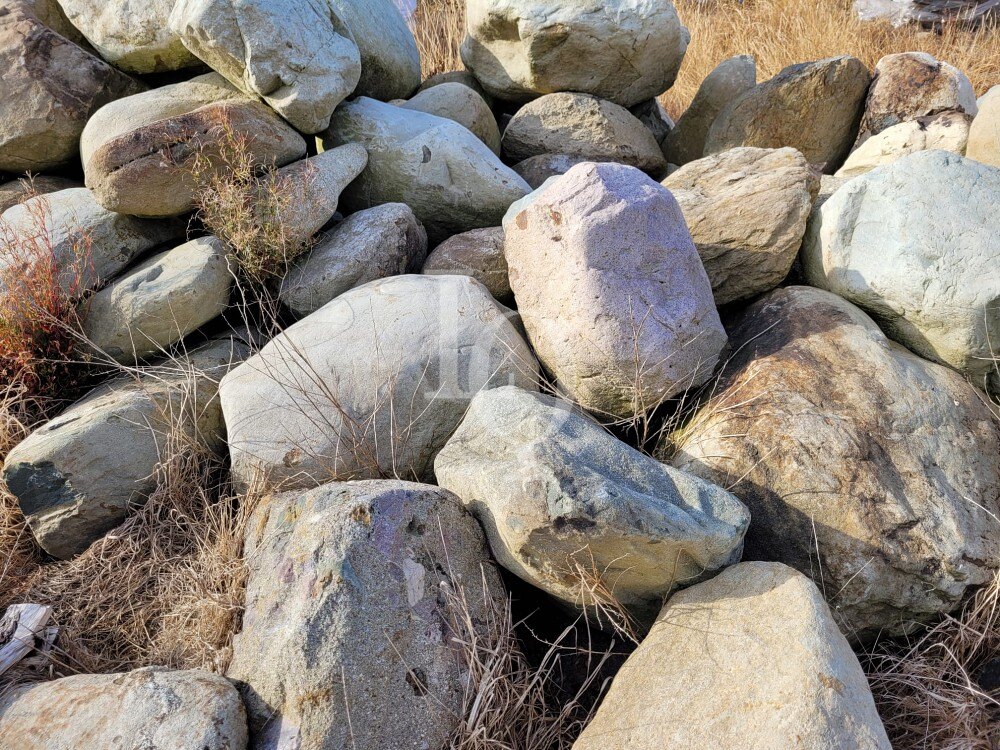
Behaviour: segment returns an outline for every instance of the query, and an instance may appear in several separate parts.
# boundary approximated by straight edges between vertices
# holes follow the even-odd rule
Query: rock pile
[[[76,675],[0,693],[0,746],[33,749],[138,746],[152,750],[444,750],[476,688],[454,633],[456,595],[472,628],[504,612],[511,585],[554,621],[582,616],[613,632],[605,607],[617,606],[638,640],[575,750],[890,747],[856,653],[880,636],[908,635],[952,610],[1000,569],[1000,213],[1000,94],[978,100],[962,71],[920,52],[884,57],[872,72],[853,56],[801,62],[760,83],[752,56],[732,57],[713,70],[675,126],[655,99],[672,85],[690,40],[669,0],[468,0],[463,70],[422,79],[415,40],[392,0],[196,0],[125,2],[7,0],[0,14],[0,55],[6,62],[0,112],[0,235],[0,295],[11,301],[34,264],[13,252],[19,242],[43,243],[57,285],[78,304],[85,355],[106,365],[95,388],[33,431],[4,457],[3,479],[48,558],[70,559],[98,543],[157,489],[157,467],[180,410],[187,441],[226,460],[236,493],[268,489],[246,530],[246,612],[221,675],[155,666],[120,675]],[[230,177],[252,187],[237,200],[221,191],[206,210],[205,188]],[[277,256],[257,260],[271,275],[246,272],[253,252]],[[600,585],[579,578],[585,563]]]

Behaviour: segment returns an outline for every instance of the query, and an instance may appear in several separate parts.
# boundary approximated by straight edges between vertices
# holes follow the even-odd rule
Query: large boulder
[[[969,140],[972,117],[960,112],[950,111],[904,122],[894,125],[869,138],[851,153],[845,162],[835,174],[839,177],[853,177],[870,171],[878,166],[890,163],[909,154],[929,150],[942,150],[964,155]]]
[[[513,170],[525,180],[533,190],[539,188],[551,177],[564,174],[575,165],[589,161],[586,157],[563,154],[542,154],[537,156],[532,156],[514,165]]]
[[[474,230],[454,236],[437,246],[428,256],[423,266],[422,273],[433,275],[450,275],[455,274],[471,276],[484,285],[494,298],[505,304],[513,301],[513,295],[510,287],[507,263],[504,254],[504,232],[502,226]]]
[[[335,107],[355,90],[361,75],[361,59],[358,47],[328,0],[177,0],[169,17],[170,27],[189,50],[242,91],[260,97],[297,129],[306,133],[315,133],[327,127]]]
[[[802,153],[808,161],[831,173],[840,166],[853,144],[870,79],[869,71],[859,59],[848,56],[842,56],[787,67],[774,77],[750,89],[729,103],[718,115],[709,130],[705,145],[706,156],[741,145],[768,148],[793,147]]]
[[[82,187],[82,184],[75,180],[69,178],[39,175],[31,175],[27,177],[0,183],[0,215],[11,207],[34,197],[72,188]]]
[[[149,259],[87,300],[83,309],[84,332],[89,345],[95,349],[98,357],[108,357],[120,363],[129,364],[161,352],[222,313],[228,305],[233,279],[222,243],[213,236],[193,240]]]
[[[68,19],[86,38],[103,58],[121,70],[138,74],[162,73],[200,65],[200,60],[185,48],[178,35],[169,28],[168,19],[175,0],[110,0],[58,0]]]
[[[676,197],[711,283],[717,306],[748,299],[775,287],[786,278],[798,253],[806,228],[813,200],[819,188],[819,178],[800,153],[791,148],[767,149],[745,147],[730,150],[691,162],[670,175],[662,183]]]
[[[361,65],[361,75],[353,94],[366,96],[385,101],[409,96],[421,83],[421,64],[416,40],[400,10],[403,6],[393,0],[325,0],[359,49]]]
[[[226,376],[220,387],[234,475],[238,482],[249,482],[261,472],[271,481],[286,488],[313,487],[328,481],[393,476],[422,479],[430,474],[434,457],[458,425],[471,398],[482,389],[507,384],[535,387],[538,364],[504,308],[493,300],[483,286],[468,277],[403,275],[371,282],[347,292],[284,331],[258,353]]]
[[[325,149],[357,141],[368,149],[369,158],[367,167],[342,196],[347,211],[355,211],[389,202],[406,203],[425,227],[430,241],[435,244],[454,234],[482,227],[497,226],[511,203],[529,192],[529,186],[472,133],[454,121],[361,97],[338,108],[327,131],[320,138]]]
[[[789,748],[887,750],[891,748],[860,663],[834,621],[817,587],[802,575],[782,564],[754,562],[732,566],[714,578],[674,595],[663,609],[648,636],[620,669],[594,718],[573,746],[573,750],[653,750],[708,747],[762,750]]]
[[[739,55],[723,61],[703,80],[690,104],[661,144],[667,162],[681,166],[704,156],[706,138],[711,126],[721,111],[730,103],[751,89],[756,85],[756,64],[754,58],[748,55]]]
[[[958,111],[974,116],[977,111],[976,97],[971,83],[964,73],[947,63],[936,60],[932,55],[922,52],[905,52],[885,56],[877,62],[868,94],[858,136],[858,144],[894,125],[946,111]]]
[[[690,38],[670,0],[585,0],[554,5],[530,0],[469,0],[466,5],[466,37],[461,48],[462,59],[490,94],[500,99],[524,101],[538,95],[564,91],[586,92],[628,107],[663,94],[674,82]]]
[[[995,167],[1000,167],[1000,89],[991,90],[991,94],[983,97],[979,110],[973,121],[970,129],[966,154],[970,158]]]
[[[473,629],[482,627],[504,607],[505,593],[489,558],[481,529],[450,492],[431,486],[398,481],[364,481],[326,484],[310,491],[285,493],[264,504],[250,522],[246,545],[249,572],[243,629],[233,642],[233,660],[227,673],[244,695],[250,719],[253,750],[283,750],[287,748],[379,750],[444,747],[462,717],[468,678],[452,624],[467,617]],[[463,593],[464,612],[453,606]]]
[[[513,205],[503,220],[510,283],[529,337],[540,360],[565,392],[586,408],[605,417],[628,418],[649,410],[681,391],[704,382],[710,376],[726,342],[709,281],[676,200],[670,192],[635,168],[616,164],[583,163]]]
[[[109,381],[30,434],[7,455],[2,474],[9,490],[15,495],[34,538],[46,552],[62,560],[80,553],[125,519],[128,510],[156,489],[155,473],[165,441],[172,431],[179,430],[211,451],[224,447],[222,413],[216,396],[219,379],[235,361],[247,355],[243,345],[228,339],[208,344],[175,362],[168,362]]]
[[[248,738],[246,714],[237,690],[224,677],[200,671],[177,671],[159,667],[148,667],[119,674],[83,674],[17,687],[0,696],[0,746],[22,750],[47,750],[141,748],[148,750],[246,750]]]
[[[514,116],[503,132],[502,151],[505,158],[512,162],[519,162],[531,157],[546,154],[564,154],[592,161],[621,162],[655,174],[665,171],[666,162],[655,138],[649,129],[625,108],[589,95],[574,93],[557,93],[543,96],[523,106]]]
[[[812,577],[821,586],[845,634],[861,641],[876,634],[908,632],[958,605],[970,588],[992,580],[1000,563],[1000,432],[983,397],[953,370],[925,361],[890,342],[862,311],[831,293],[808,287],[788,287],[766,295],[736,319],[730,336],[734,352],[712,393],[675,440],[673,465],[725,487],[749,506],[752,520],[745,541],[744,559],[781,561]]]
[[[423,112],[452,120],[464,126],[472,132],[496,154],[500,153],[501,140],[497,122],[489,106],[478,93],[466,85],[456,82],[446,82],[421,91],[412,98],[399,104],[402,108]]]
[[[86,292],[114,278],[142,254],[162,244],[183,236],[186,224],[177,220],[158,220],[140,219],[111,212],[100,206],[87,188],[72,188],[35,197],[11,207],[0,216],[0,231],[4,238],[28,247],[36,247],[39,240],[51,253],[62,289],[69,294]],[[27,260],[15,251],[0,257],[0,267]]]
[[[350,289],[383,277],[418,272],[427,252],[426,233],[408,206],[398,203],[388,203],[352,214],[322,237],[308,255],[295,263],[282,281],[279,292],[279,300],[297,315],[303,317],[312,313]]]
[[[679,585],[689,585],[740,559],[743,535],[751,518],[746,508],[725,490],[658,462],[613,437],[604,428],[557,399],[508,386],[483,392],[473,399],[464,421],[434,461],[437,483],[457,494],[483,525],[495,558],[506,569],[572,607],[587,608],[597,605],[576,568],[599,574],[640,625],[649,626],[668,594]]]
[[[995,208],[1000,197],[1000,170],[944,151],[919,152],[855,178],[839,189],[823,206],[804,243],[802,261],[809,284],[827,289],[858,305],[876,319],[889,336],[924,357],[954,367],[980,387],[1000,387],[995,361],[1000,348],[1000,276],[996,272],[1000,257],[1000,219]]]
[[[16,5],[5,4],[0,20],[0,67],[3,71],[3,95],[0,99],[0,170],[13,172],[40,171],[71,162],[77,156],[81,133],[90,116],[106,103],[145,90],[143,85],[112,67],[51,29],[23,8]]]
[[[244,145],[253,163],[281,166],[306,155],[306,141],[268,107],[236,90],[217,74],[210,74],[116,101],[98,111],[88,123],[81,140],[81,153],[87,185],[100,203],[109,210],[137,216],[171,216],[183,214],[193,208],[199,180],[237,156]]]

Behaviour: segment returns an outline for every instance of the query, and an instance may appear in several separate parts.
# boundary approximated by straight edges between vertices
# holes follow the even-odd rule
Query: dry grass
[[[677,83],[662,99],[670,115],[677,118],[690,102],[702,80],[720,61],[737,54],[752,54],[757,60],[759,81],[771,77],[787,65],[843,54],[856,55],[871,68],[885,54],[915,50],[928,52],[966,72],[979,94],[1000,81],[1000,32],[987,26],[971,32],[953,24],[937,31],[923,30],[917,26],[894,28],[886,22],[861,22],[851,8],[850,0],[674,0],[679,12],[692,37]],[[437,72],[463,68],[458,52],[464,30],[464,0],[421,0],[413,20],[425,76]]]

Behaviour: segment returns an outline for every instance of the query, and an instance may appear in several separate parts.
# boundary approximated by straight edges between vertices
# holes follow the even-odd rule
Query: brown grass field
[[[720,61],[737,54],[752,54],[757,60],[759,81],[767,79],[788,65],[843,54],[857,55],[871,70],[883,55],[907,51],[925,51],[965,71],[979,95],[1000,81],[1000,30],[984,26],[972,32],[951,24],[937,31],[911,26],[896,28],[884,22],[861,22],[852,10],[850,0],[674,0],[682,20],[691,33],[691,41],[675,86],[661,98],[670,116],[678,117],[693,97],[702,80]],[[425,75],[463,68],[458,50],[464,33],[464,0],[420,0],[414,23]]]

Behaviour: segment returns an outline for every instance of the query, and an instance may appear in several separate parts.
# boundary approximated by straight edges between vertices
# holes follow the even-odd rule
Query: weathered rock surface
[[[629,108],[630,113],[634,116],[653,134],[654,138],[661,148],[665,139],[675,125],[658,99],[650,99]]]
[[[502,152],[509,161],[518,162],[543,154],[565,154],[599,162],[621,162],[655,174],[665,170],[666,164],[658,144],[652,133],[624,107],[589,95],[573,93],[557,93],[543,96],[527,104],[516,113],[504,131],[502,139]]]
[[[144,90],[143,85],[112,67],[46,26],[22,7],[5,7],[5,13],[0,19],[0,68],[3,72],[3,96],[0,100],[0,170],[13,172],[40,171],[70,162],[77,155],[81,133],[90,116],[108,102]]]
[[[513,170],[518,174],[529,184],[532,189],[538,189],[545,181],[551,177],[564,174],[575,165],[589,161],[586,157],[561,154],[543,154],[525,159],[514,166]]]
[[[489,558],[481,529],[451,493],[436,487],[397,481],[365,481],[327,484],[307,492],[290,492],[277,496],[258,511],[246,543],[250,567],[243,630],[234,641],[234,658],[227,675],[239,686],[248,706],[254,750],[282,750],[286,748],[381,750],[444,747],[461,716],[466,673],[452,640],[452,619],[461,614],[450,609],[448,594],[464,587],[469,617],[479,627],[504,603],[505,593]]]
[[[230,683],[221,676],[199,671],[177,671],[159,667],[149,667],[126,673],[77,675],[23,686],[0,697],[0,746],[25,750],[70,750],[79,748],[166,750],[245,750],[247,743],[246,714],[238,693]]]
[[[748,299],[773,288],[786,278],[800,248],[814,197],[819,188],[819,178],[801,154],[793,149],[736,148],[689,163],[661,182],[676,198],[710,280],[717,306]]]
[[[674,6],[666,0],[587,0],[555,6],[530,0],[471,0],[467,4],[467,35],[461,47],[462,60],[492,96],[509,100],[526,100],[538,95],[564,91],[586,92],[628,107],[662,94],[673,84],[691,36],[681,24]]]
[[[896,124],[947,111],[963,112],[974,116],[978,109],[973,87],[965,74],[948,63],[939,61],[929,54],[921,52],[906,52],[885,56],[877,63],[868,93],[857,143],[862,143],[872,136]]]
[[[280,286],[279,300],[300,317],[308,315],[350,289],[380,278],[419,271],[427,252],[426,233],[408,206],[398,203],[389,203],[352,214],[322,237],[310,253],[291,267]]]
[[[428,89],[445,83],[456,82],[467,86],[472,89],[484,99],[491,108],[494,100],[492,96],[488,94],[476,78],[473,73],[467,70],[460,70],[434,74],[423,81],[419,87],[418,92],[422,92]]]
[[[756,85],[756,66],[754,58],[748,55],[740,55],[722,61],[702,82],[694,98],[676,123],[675,127],[667,136],[662,144],[664,155],[670,164],[683,165],[700,158],[704,155],[706,141],[710,127],[724,108]]]
[[[509,283],[507,262],[504,253],[504,232],[502,226],[474,230],[451,237],[434,249],[423,265],[423,273],[431,275],[468,275],[483,284],[495,299],[506,304],[514,299]]]
[[[164,350],[222,313],[228,305],[233,278],[222,243],[212,236],[188,242],[151,258],[86,301],[84,316],[84,330],[90,344],[102,355],[124,364],[130,364]]]
[[[335,107],[355,90],[361,75],[361,58],[358,46],[328,0],[178,0],[170,15],[170,27],[188,49],[242,91],[260,97],[297,129],[306,133],[315,133],[327,127]]]
[[[40,175],[36,176],[32,175],[30,179],[23,178],[0,183],[0,215],[9,208],[33,197],[68,189],[82,187],[80,183],[73,179]]]
[[[575,573],[575,565],[597,570],[613,587],[616,600],[626,607],[641,625],[651,623],[667,595],[679,585],[688,585],[740,559],[743,535],[751,518],[746,508],[727,491],[665,465],[634,450],[561,400],[511,387],[484,391],[473,399],[465,419],[434,462],[438,483],[460,497],[482,524],[496,560],[508,570],[572,607],[585,608],[595,605]]]
[[[101,207],[87,188],[71,188],[36,197],[11,207],[0,216],[3,231],[19,238],[28,239],[44,235],[52,250],[62,288],[67,292],[80,293],[90,290],[115,277],[143,253],[159,245],[183,236],[185,225],[182,221],[140,219],[111,212]],[[16,258],[7,256],[0,263],[17,262]]]
[[[621,668],[593,720],[573,746],[574,750],[652,750],[713,746],[749,750],[769,750],[779,748],[851,748],[855,750],[887,750],[891,748],[861,666],[834,621],[815,584],[792,569],[777,563],[747,562],[731,567],[712,579],[675,594],[665,606],[651,632]]]
[[[173,71],[200,65],[200,60],[186,49],[177,34],[168,28],[168,18],[174,4],[173,0],[87,0],[58,0],[69,21],[78,28],[103,58],[118,68],[131,73],[146,74]]]
[[[353,93],[385,101],[407,97],[421,84],[421,71],[419,54],[415,38],[400,11],[400,5],[392,0],[326,0],[359,49],[361,64],[361,76]]]
[[[719,113],[709,130],[705,145],[706,155],[741,146],[751,146],[767,148],[793,147],[802,153],[810,163],[823,166],[824,171],[832,173],[844,160],[854,141],[870,79],[869,71],[859,59],[848,56],[841,56],[787,67],[773,78],[754,87],[731,102]]]
[[[137,216],[176,216],[192,210],[197,185],[196,170],[204,176],[223,165],[226,153],[231,157],[239,139],[246,138],[247,149],[257,163],[283,165],[305,156],[305,140],[267,106],[236,91],[217,75],[211,74],[120,100],[100,110],[88,123],[80,143],[86,182],[102,205],[109,210]]]
[[[936,149],[964,155],[966,151],[972,117],[963,113],[951,111],[907,121],[892,126],[871,137],[853,151],[843,165],[835,174],[840,177],[851,177],[866,173],[878,166],[890,163],[911,153]]]
[[[500,153],[500,134],[496,121],[490,108],[480,95],[466,85],[456,82],[446,82],[421,91],[411,99],[399,105],[403,108],[427,113],[455,121],[472,132],[496,154]]]
[[[844,633],[860,640],[876,635],[906,632],[956,606],[971,587],[992,580],[1000,560],[1000,433],[982,396],[957,373],[917,357],[888,341],[871,319],[848,302],[828,292],[808,287],[790,287],[775,291],[753,304],[734,324],[730,340],[734,351],[710,400],[704,403],[681,438],[672,465],[726,487],[749,506],[752,520],[745,539],[744,559],[783,561],[820,583]]]
[[[509,205],[530,191],[528,185],[467,129],[450,120],[423,113],[403,109],[368,98],[361,97],[338,108],[331,122],[331,128],[320,136],[324,149],[354,142],[363,143],[369,154],[368,166],[343,194],[344,205],[351,212],[389,202],[407,203],[424,226],[432,243],[437,243],[454,234],[478,228],[498,225]]]
[[[981,103],[980,108],[971,125],[966,154],[971,159],[996,167],[1000,167],[1000,89],[993,93],[984,97]]]
[[[184,358],[189,364],[182,367],[170,363],[150,368],[140,377],[122,376],[104,384],[35,431],[8,454],[3,469],[4,481],[18,500],[33,536],[46,552],[62,560],[80,553],[125,519],[128,508],[147,497],[156,487],[155,469],[160,459],[160,450],[170,431],[179,427],[214,451],[224,447],[222,414],[216,394],[218,381],[233,362],[247,355],[244,346],[229,340],[208,344]]]
[[[285,195],[280,204],[278,221],[285,229],[287,241],[292,245],[304,244],[332,219],[337,210],[341,193],[365,168],[368,158],[365,148],[357,143],[351,143],[293,163],[278,170],[273,181],[260,187],[262,191],[277,190]]]
[[[636,169],[624,165],[587,163],[578,165],[510,208],[503,223],[510,282],[530,340],[541,362],[570,396],[583,406],[604,416],[627,417],[646,411],[675,394],[708,379],[727,340],[711,294],[711,286],[676,200],[667,190]]]
[[[1000,170],[944,151],[926,151],[911,155],[849,181],[824,204],[803,245],[802,261],[809,284],[828,289],[856,304],[874,317],[889,336],[922,356],[952,366],[980,387],[1000,385],[993,358],[1000,349],[1000,276],[995,272],[1000,258],[1000,220],[995,209],[1000,191]]]
[[[261,469],[273,481],[289,488],[314,487],[327,481],[392,476],[423,479],[430,473],[433,459],[459,423],[471,398],[482,389],[508,384],[534,388],[538,364],[508,316],[510,312],[494,301],[484,287],[468,277],[405,275],[375,281],[346,292],[275,337],[263,350],[227,375],[220,388],[228,433],[233,475],[240,481],[248,481]]]

